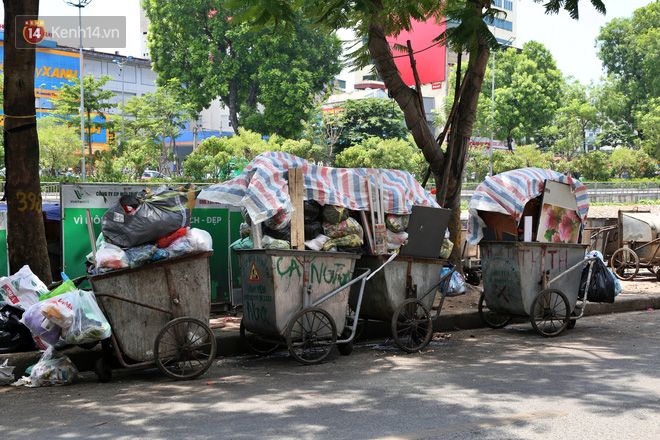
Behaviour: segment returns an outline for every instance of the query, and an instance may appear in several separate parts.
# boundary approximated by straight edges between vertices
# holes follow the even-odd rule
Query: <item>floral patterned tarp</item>
[[[519,223],[525,204],[530,200],[538,196],[543,192],[544,182],[548,180],[569,184],[576,199],[578,210],[576,214],[573,210],[573,218],[566,211],[554,217],[555,222],[548,225],[540,224],[538,238],[545,237],[547,229],[555,229],[548,241],[575,242],[581,225],[586,219],[589,207],[587,189],[577,180],[555,171],[537,168],[524,168],[498,174],[488,178],[477,187],[468,205],[469,214],[467,240],[471,244],[478,244],[483,237],[482,228],[486,225],[478,215],[478,210],[492,212],[497,212],[514,216]],[[562,219],[562,214],[566,216],[566,224]],[[577,227],[573,222],[578,219]],[[555,209],[563,209],[557,207],[551,206]],[[554,237],[556,232],[558,237]]]

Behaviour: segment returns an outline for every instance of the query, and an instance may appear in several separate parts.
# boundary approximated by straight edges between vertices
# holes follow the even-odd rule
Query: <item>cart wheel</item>
[[[485,295],[482,293],[479,300],[478,307],[478,312],[481,319],[483,323],[487,326],[491,328],[496,329],[502,328],[508,325],[511,321],[513,317],[509,315],[506,315],[495,312],[489,310],[485,301]]]
[[[286,339],[289,352],[297,361],[303,364],[308,365],[319,363],[323,361],[329,355],[336,343],[337,337],[336,325],[330,314],[326,311],[317,307],[312,307],[300,311],[294,315],[288,326]]]
[[[545,289],[537,296],[532,303],[530,317],[533,328],[540,334],[548,337],[557,336],[568,326],[570,319],[569,303],[564,293],[555,289]]]
[[[176,380],[186,380],[195,378],[201,375],[211,366],[216,354],[216,340],[210,327],[198,319],[187,317],[181,317],[168,322],[157,335],[154,346],[154,360],[160,371],[169,377]]]
[[[252,352],[260,356],[267,356],[277,351],[281,346],[277,343],[271,342],[264,339],[258,335],[245,330],[244,323],[241,319],[239,330],[240,337],[244,344]]]
[[[578,319],[570,319],[570,320],[566,328],[568,329],[572,329],[576,326],[577,320]],[[577,313],[573,312],[571,314],[572,318],[574,316],[576,316],[576,314]]]
[[[397,345],[403,350],[410,353],[416,352],[427,346],[431,339],[433,330],[433,324],[430,313],[427,307],[418,300],[413,298],[409,298],[402,303],[397,309],[393,316],[391,324],[391,328],[394,339]]]
[[[337,344],[338,351],[339,351],[341,355],[347,356],[351,354],[353,350],[354,346],[354,338],[350,342]],[[341,336],[340,339],[346,339],[351,336],[351,331],[349,330],[344,330],[344,331]]]
[[[97,375],[99,382],[104,383],[110,382],[112,378],[112,372],[109,366],[103,357],[96,360],[95,367],[95,374]]]
[[[610,264],[613,272],[618,279],[626,281],[634,279],[639,270],[639,259],[636,253],[631,248],[620,248],[613,253]]]

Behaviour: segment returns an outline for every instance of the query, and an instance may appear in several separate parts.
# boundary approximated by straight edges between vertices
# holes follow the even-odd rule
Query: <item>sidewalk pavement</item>
[[[660,309],[660,293],[633,294],[623,293],[618,296],[613,304],[597,303],[588,303],[585,309],[585,316],[614,313]],[[219,317],[211,320],[211,327],[215,333],[217,344],[217,357],[243,355],[247,352],[241,341],[239,334],[240,317]],[[449,311],[443,310],[434,324],[434,332],[444,332],[480,328],[484,327],[477,311]],[[95,362],[101,356],[100,343],[93,349],[89,350],[74,346],[65,348],[60,351],[70,357],[73,362],[80,371],[93,371]],[[0,366],[7,358],[9,366],[15,366],[14,377],[20,378],[28,366],[35,364],[42,354],[36,350],[31,352],[0,354]],[[390,337],[390,322],[370,322],[368,329],[361,339],[385,339]]]

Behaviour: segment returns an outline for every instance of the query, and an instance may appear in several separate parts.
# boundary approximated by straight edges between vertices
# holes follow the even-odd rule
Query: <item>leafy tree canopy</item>
[[[79,130],[62,123],[58,118],[50,117],[38,118],[39,156],[40,168],[43,170],[49,170],[52,175],[57,175],[59,170],[64,174],[68,168],[74,168],[80,161],[80,139]]]
[[[250,26],[235,19],[244,7],[243,3],[231,7],[226,0],[192,0],[184,2],[175,1],[145,0],[143,4],[151,23],[149,48],[159,83],[175,80],[180,84],[179,93],[189,99],[195,111],[206,108],[218,97],[229,110],[233,127],[246,126],[265,134],[276,133],[291,137],[299,137],[302,133],[302,122],[313,105],[315,95],[323,92],[340,70],[341,44],[337,38],[307,26],[308,23],[292,15],[292,33],[286,36],[269,29],[254,31]]]
[[[603,67],[610,76],[618,97],[615,109],[610,109],[609,118],[615,123],[621,120],[626,122],[639,137],[643,139],[639,116],[647,111],[650,99],[660,96],[660,30],[660,3],[656,1],[636,10],[630,18],[615,18],[602,27],[598,39],[599,49],[598,56],[602,61]]]
[[[342,130],[338,138],[337,147],[338,153],[347,148],[360,143],[364,140],[371,137],[383,139],[405,139],[409,132],[405,126],[403,113],[394,101],[387,99],[369,98],[360,100],[349,100],[341,105],[342,109],[340,116]]]

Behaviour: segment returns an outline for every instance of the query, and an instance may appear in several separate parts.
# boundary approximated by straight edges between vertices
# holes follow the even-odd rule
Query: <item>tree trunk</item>
[[[52,281],[41,206],[42,202],[39,177],[39,147],[36,124],[34,83],[35,67],[35,46],[24,49],[16,49],[16,35],[22,35],[22,29],[16,29],[16,15],[27,15],[36,20],[38,16],[39,0],[4,0],[5,26],[4,59],[4,98],[5,126],[4,136],[7,179],[5,188],[8,212],[7,236],[10,270],[13,274],[25,265],[29,265],[33,273],[48,285]]]
[[[432,171],[437,187],[441,185],[443,172],[449,172],[446,191],[447,197],[443,206],[453,211],[449,225],[450,239],[455,244],[451,259],[456,263],[460,262],[460,230],[460,197],[462,185],[462,178],[466,162],[469,143],[476,114],[478,100],[490,52],[485,40],[480,36],[477,52],[470,54],[470,67],[463,81],[467,81],[457,108],[456,124],[452,128],[452,132],[448,141],[447,154],[451,159],[450,163],[445,164],[446,157],[440,146],[434,138],[426,122],[417,94],[404,83],[395,65],[392,53],[386,39],[386,35],[378,14],[374,12],[369,27],[369,50],[375,66],[387,89],[404,113],[406,124],[411,131],[416,144],[421,150]],[[383,8],[380,0],[372,0],[379,12]],[[480,14],[479,6],[474,6],[474,14]],[[443,192],[438,188],[437,194]]]

